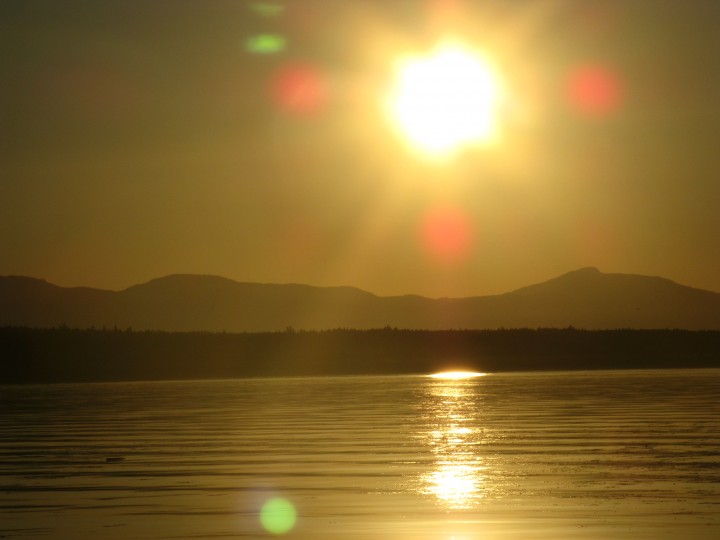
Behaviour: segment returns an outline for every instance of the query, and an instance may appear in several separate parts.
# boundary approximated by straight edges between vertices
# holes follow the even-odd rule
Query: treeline
[[[572,329],[522,329],[462,331],[422,331],[393,329],[361,330],[295,331],[291,328],[277,333],[218,333],[200,332],[178,333],[127,330],[5,327],[0,329],[0,383],[30,383],[222,378],[325,375],[427,373],[449,369],[464,369],[488,372],[513,371],[720,367],[720,331],[634,330],[629,329],[592,331]]]

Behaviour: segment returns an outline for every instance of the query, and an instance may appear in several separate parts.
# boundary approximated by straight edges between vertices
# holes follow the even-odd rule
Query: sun
[[[398,63],[396,83],[388,101],[388,111],[395,125],[412,146],[430,156],[447,156],[465,147],[486,144],[493,142],[497,135],[501,86],[499,78],[489,60],[479,52],[458,43],[446,42],[438,46],[426,56],[407,58]]]

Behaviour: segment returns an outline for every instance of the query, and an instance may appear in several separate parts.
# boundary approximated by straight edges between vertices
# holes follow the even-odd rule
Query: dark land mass
[[[720,368],[720,331],[624,330],[526,329],[466,331],[421,331],[386,328],[374,330],[287,331],[271,333],[215,333],[203,332],[173,333],[150,331],[71,329],[67,328],[42,329],[0,327],[0,384],[193,379],[293,376],[428,373],[458,369],[484,372],[664,368]]]
[[[655,329],[720,330],[720,293],[684,286],[663,278],[623,274],[605,274],[593,268],[584,268],[548,281],[499,295],[462,298],[433,299],[419,296],[380,297],[352,287],[314,287],[305,285],[242,283],[215,276],[175,275],[157,279],[119,291],[84,288],[63,288],[38,279],[14,276],[0,277],[0,326],[56,327],[64,325],[74,328],[112,328],[182,332],[202,331],[217,332],[271,332],[293,327],[299,330],[323,330],[335,328],[373,329],[388,326],[409,329],[442,330],[458,329],[553,328],[613,329],[618,328]]]

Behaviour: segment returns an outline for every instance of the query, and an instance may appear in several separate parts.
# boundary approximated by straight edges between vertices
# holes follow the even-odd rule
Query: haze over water
[[[419,376],[232,380],[1,387],[0,401],[0,536],[10,538],[107,539],[192,538],[270,538],[261,510],[270,500],[284,500],[297,518],[280,537],[299,538],[491,540],[528,538],[605,539],[708,539],[720,537],[720,370],[673,371],[501,374],[465,379],[437,379]]]

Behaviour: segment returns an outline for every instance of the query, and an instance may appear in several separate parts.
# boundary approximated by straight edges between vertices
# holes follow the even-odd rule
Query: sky
[[[29,275],[64,286],[88,286],[117,290],[161,276],[176,273],[215,274],[240,281],[355,286],[380,295],[419,294],[432,297],[498,294],[590,265],[606,272],[658,275],[695,287],[720,291],[720,158],[720,3],[715,0],[638,0],[628,1],[296,0],[257,2],[238,0],[63,0],[0,0],[0,275]],[[501,91],[492,111],[497,133],[491,144],[470,145],[438,159],[412,145],[388,109],[403,59],[425,57],[447,40],[479,53],[491,63]]]

